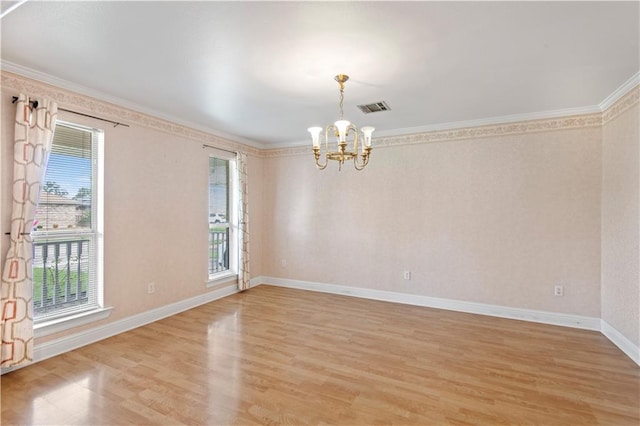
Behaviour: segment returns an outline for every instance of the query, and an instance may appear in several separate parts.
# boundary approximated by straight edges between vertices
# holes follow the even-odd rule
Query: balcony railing
[[[89,260],[90,240],[84,239],[47,242],[34,242],[33,277],[34,291],[33,295],[35,315],[88,303],[88,297],[87,292],[89,276]]]
[[[229,227],[224,230],[210,230],[209,235],[209,274],[212,274],[225,271],[229,269]]]

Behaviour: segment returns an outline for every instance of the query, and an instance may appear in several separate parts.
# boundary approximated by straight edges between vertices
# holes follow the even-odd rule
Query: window
[[[34,224],[33,240],[34,244],[33,285],[34,320],[36,324],[100,308],[102,304],[100,263],[101,251],[101,190],[100,165],[103,136],[101,131],[58,121],[54,132],[53,141],[44,177]]]
[[[237,274],[237,245],[235,241],[235,222],[236,213],[234,208],[236,198],[234,192],[235,160],[231,158],[212,157],[209,160],[209,230],[208,265],[209,279],[213,280]]]

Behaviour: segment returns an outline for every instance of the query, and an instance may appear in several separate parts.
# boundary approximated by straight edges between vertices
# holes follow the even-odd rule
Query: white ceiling
[[[270,147],[308,143],[307,127],[335,122],[338,114],[338,85],[332,78],[339,73],[351,75],[345,89],[345,117],[359,125],[375,125],[378,135],[411,133],[453,123],[518,115],[537,115],[572,109],[592,109],[639,71],[639,2],[178,2],[50,2],[28,1],[1,19],[2,61],[4,69],[25,71],[55,83],[242,142],[250,141]],[[385,100],[393,110],[364,116],[355,105]]]

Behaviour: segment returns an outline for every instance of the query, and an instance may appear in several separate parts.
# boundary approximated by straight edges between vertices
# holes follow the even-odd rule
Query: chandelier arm
[[[318,170],[323,170],[327,167],[328,163],[328,162],[326,159],[324,165],[319,164],[318,160],[317,162],[316,160],[316,166]]]
[[[320,158],[320,149],[318,148],[313,148],[314,155],[315,157],[315,161],[316,165],[319,170],[323,170],[327,167],[328,163],[328,161],[325,156],[325,160],[324,164],[322,164],[319,162]]]
[[[325,159],[324,164],[320,164],[320,155],[321,157],[320,151],[321,151],[320,147],[323,143],[320,143],[318,148],[313,148],[315,159],[316,167],[320,170],[324,170],[327,166],[329,162],[328,159],[325,153]],[[325,130],[325,152],[328,152],[329,145],[328,144],[328,136],[327,138],[329,128],[328,126]]]
[[[369,156],[371,149],[370,147],[367,147],[360,157],[359,155],[354,156],[353,161],[354,159],[354,165],[355,169],[359,171],[364,169],[367,165],[369,161]],[[362,161],[359,164],[358,160],[361,156]]]

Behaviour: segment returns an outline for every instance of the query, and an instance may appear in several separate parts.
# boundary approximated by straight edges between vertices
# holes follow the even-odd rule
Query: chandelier
[[[340,90],[340,101],[339,105],[340,119],[334,123],[326,126],[325,131],[324,143],[325,159],[323,163],[320,162],[321,154],[321,142],[320,133],[324,130],[320,127],[312,127],[308,129],[312,137],[312,144],[316,165],[318,169],[322,170],[326,168],[330,160],[334,160],[338,162],[340,171],[345,161],[352,160],[356,170],[362,170],[368,164],[371,150],[371,138],[374,128],[369,126],[361,128],[362,136],[360,139],[358,129],[354,124],[344,119],[343,114],[344,88],[344,83],[349,79],[348,75],[340,74],[334,77],[339,84]],[[336,140],[336,144],[331,144],[331,151],[329,141],[330,135],[334,136]]]

